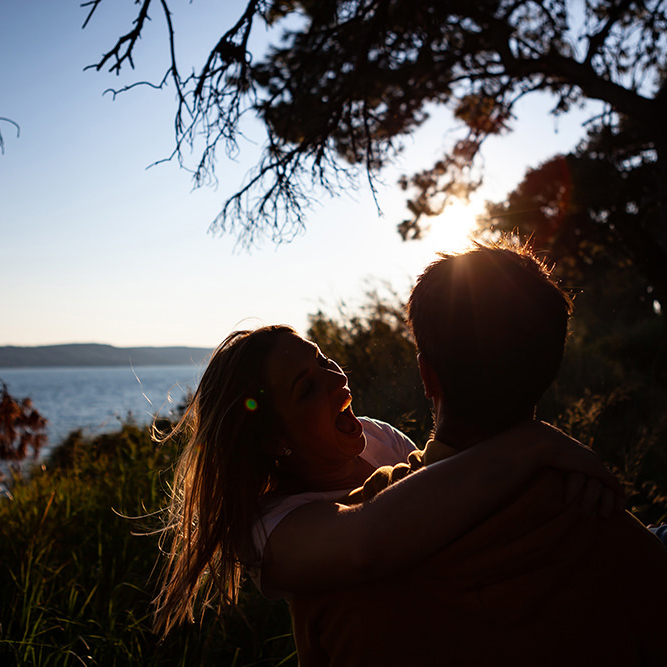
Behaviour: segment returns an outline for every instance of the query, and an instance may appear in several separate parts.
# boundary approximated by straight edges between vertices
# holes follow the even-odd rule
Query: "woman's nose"
[[[335,364],[327,370],[328,377],[332,385],[337,389],[346,385],[348,381],[347,377],[343,370]]]

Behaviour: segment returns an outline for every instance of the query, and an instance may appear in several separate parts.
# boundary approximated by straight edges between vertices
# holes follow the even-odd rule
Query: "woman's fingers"
[[[592,478],[587,480],[579,505],[584,513],[589,516],[595,516],[598,500],[600,499],[603,486],[601,482],[598,479]]]
[[[600,460],[598,456],[594,451],[587,447],[580,445],[580,449],[584,449],[585,455],[588,459],[584,466],[582,458],[582,467],[578,470],[584,473],[590,481],[596,480],[606,487],[615,495],[624,498],[625,494],[622,485],[618,479]],[[588,493],[595,497],[595,491],[591,488]]]
[[[583,511],[590,516],[595,516],[605,519],[611,517],[617,507],[616,501],[617,497],[611,490],[605,487],[597,479],[591,479],[587,481],[580,505]]]
[[[586,482],[586,476],[580,472],[572,472],[567,475],[565,493],[565,503],[569,505],[581,494]]]
[[[590,516],[597,516],[601,518],[609,518],[616,511],[622,511],[625,504],[623,498],[598,479],[586,477],[583,473],[575,472],[567,475],[565,491],[565,501],[568,505],[578,499],[579,506],[584,513]]]
[[[589,478],[596,478],[617,496],[624,497],[624,492],[621,484],[617,478],[603,465],[598,456],[593,450],[555,428],[540,421],[538,427],[545,438],[551,445],[549,458],[547,464],[564,470],[582,473]]]
[[[598,503],[598,515],[602,518],[610,518],[616,509],[616,497],[609,489],[603,488]]]

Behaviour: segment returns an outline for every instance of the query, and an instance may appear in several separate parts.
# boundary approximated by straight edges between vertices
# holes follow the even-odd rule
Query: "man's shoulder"
[[[533,582],[525,589],[537,592],[542,586],[545,593],[558,581],[565,581],[576,572],[585,573],[583,588],[595,587],[594,578],[601,586],[606,581],[618,581],[620,574],[630,587],[648,586],[652,580],[667,596],[667,551],[661,541],[629,512],[618,512],[606,519],[588,514],[580,507],[580,497],[567,505],[565,499],[565,474],[552,469],[544,469],[524,491],[453,543],[418,567],[422,574],[448,573],[447,577],[438,576],[440,580],[469,581],[476,587],[479,572],[510,590],[521,580]]]

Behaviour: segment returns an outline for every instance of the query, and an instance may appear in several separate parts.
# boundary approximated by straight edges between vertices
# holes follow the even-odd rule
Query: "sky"
[[[585,113],[577,111],[555,121],[548,113],[553,101],[543,96],[522,104],[510,135],[489,140],[483,152],[485,183],[468,209],[458,205],[446,211],[422,241],[402,242],[395,226],[407,216],[404,194],[395,186],[399,175],[433,164],[455,127],[447,111],[437,111],[407,144],[399,162],[382,173],[378,194],[381,216],[366,184],[335,198],[324,196],[307,216],[306,231],[286,244],[265,243],[249,252],[239,247],[235,237],[209,233],[209,227],[227,197],[234,193],[254,162],[262,135],[252,132],[235,160],[221,159],[217,163],[218,186],[194,189],[190,174],[173,162],[149,166],[170,155],[174,147],[173,118],[175,109],[173,87],[160,91],[144,87],[115,96],[103,92],[139,80],[158,82],[169,64],[163,21],[157,13],[140,43],[133,70],[122,76],[86,69],[127,30],[135,12],[132,0],[107,0],[86,30],[81,29],[87,13],[77,0],[3,0],[0,6],[0,115],[20,125],[19,135],[11,124],[0,122],[5,154],[0,155],[0,345],[25,346],[93,342],[125,347],[182,345],[213,348],[233,329],[287,322],[305,334],[309,315],[320,310],[335,316],[341,302],[353,309],[369,289],[387,284],[402,297],[438,250],[456,250],[466,243],[468,228],[485,199],[497,201],[519,183],[526,169],[574,146],[584,134]],[[184,69],[196,67],[222,32],[246,4],[238,0],[173,0],[176,38]]]

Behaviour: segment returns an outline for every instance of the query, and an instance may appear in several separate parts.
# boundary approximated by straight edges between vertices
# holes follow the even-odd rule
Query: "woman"
[[[177,468],[168,529],[174,536],[157,601],[156,626],[166,632],[175,624],[193,616],[193,601],[201,588],[207,599],[219,592],[221,604],[235,602],[243,568],[247,568],[266,596],[287,598],[296,593],[321,591],[390,574],[424,558],[461,535],[522,486],[538,468],[549,465],[594,477],[621,493],[615,480],[601,465],[594,454],[557,431],[534,421],[408,477],[366,503],[350,507],[335,502],[361,483],[380,465],[392,465],[404,460],[415,445],[388,424],[359,419],[353,414],[346,375],[312,343],[284,325],[232,333],[213,354],[192,402],[177,428],[189,430],[189,441]],[[600,485],[590,485],[589,502],[596,501]],[[427,517],[415,509],[429,505],[434,511]]]

